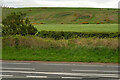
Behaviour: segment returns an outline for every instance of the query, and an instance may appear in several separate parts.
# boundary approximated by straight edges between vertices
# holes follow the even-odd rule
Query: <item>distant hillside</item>
[[[45,8],[3,8],[3,18],[5,18],[5,16],[12,12],[17,12],[21,11],[27,13],[27,17],[29,17],[31,21],[31,23],[41,23],[52,24],[50,23],[57,24],[62,23],[69,24],[74,23],[72,24],[77,24],[85,22],[89,22],[91,24],[102,23],[106,24],[111,23],[109,24],[114,24],[118,23],[118,10],[116,9],[110,9],[94,8],[47,8],[43,7]]]

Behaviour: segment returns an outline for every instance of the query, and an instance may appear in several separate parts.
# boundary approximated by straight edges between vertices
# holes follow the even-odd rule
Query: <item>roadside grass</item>
[[[118,61],[118,52],[117,50],[104,47],[85,47],[79,46],[79,47],[63,48],[65,47],[61,48],[35,48],[19,47],[18,48],[14,47],[13,47],[8,46],[3,48],[3,52],[2,56],[3,55],[2,59],[5,60],[25,60],[42,61],[59,61],[76,62],[94,62],[111,63],[117,63]]]
[[[3,42],[2,59],[5,60],[27,60],[44,61],[60,61],[77,62],[94,62],[111,63],[117,63],[118,61],[118,39],[116,38],[108,38],[104,39],[94,38],[79,38],[75,39],[61,40],[56,40],[48,38],[42,38],[34,36],[21,36],[17,35],[19,36],[9,36],[3,37]]]
[[[45,30],[46,31],[66,31],[81,32],[118,32],[118,24],[38,24],[34,25],[38,30],[39,31]]]
[[[77,46],[81,46],[92,47],[90,46],[95,47],[102,46],[107,47],[113,49],[118,49],[118,38],[103,38],[105,39],[99,38],[74,38],[66,40],[65,39],[55,40],[51,38],[41,38],[37,36],[31,36],[27,35],[29,36],[23,36],[18,35],[14,36],[7,36],[2,38],[2,43],[3,47],[8,46],[14,46],[14,47],[18,46],[22,46],[32,48],[60,48],[64,47],[69,48],[69,46],[73,45]]]

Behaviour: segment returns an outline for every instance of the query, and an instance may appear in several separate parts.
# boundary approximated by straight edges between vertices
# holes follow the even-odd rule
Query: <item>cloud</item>
[[[15,7],[89,7],[104,8],[117,8],[118,6],[118,1],[120,0],[3,0],[2,3],[3,1],[3,5]]]

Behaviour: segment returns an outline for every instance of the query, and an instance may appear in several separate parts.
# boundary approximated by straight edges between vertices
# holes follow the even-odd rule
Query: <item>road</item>
[[[2,77],[2,80],[120,80],[118,77],[118,65],[116,64],[96,64],[80,63],[67,63],[51,62],[17,62],[9,61],[5,61],[3,62],[2,63],[2,75],[1,73],[0,77]]]

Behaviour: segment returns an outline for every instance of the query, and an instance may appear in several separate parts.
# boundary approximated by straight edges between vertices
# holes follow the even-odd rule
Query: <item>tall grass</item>
[[[67,40],[59,40],[47,39],[49,38],[44,39],[39,37],[33,36],[21,36],[17,35],[19,36],[8,36],[3,38],[3,47],[6,46],[21,46],[33,48],[32,47],[42,48],[57,47],[67,47],[68,43]]]
[[[101,46],[110,48],[114,49],[117,49],[118,47],[118,38],[106,38],[102,39],[98,38],[79,38],[75,39],[77,38],[65,40],[64,39],[60,40],[56,40],[49,38],[42,38],[35,36],[22,36],[16,35],[18,36],[9,36],[3,37],[3,47],[6,46],[21,46],[28,47],[33,48],[31,47],[42,48],[50,48],[50,47],[54,48],[58,48],[58,47],[60,48],[65,47],[67,48],[71,46],[71,45],[78,46],[94,47],[103,47]]]

